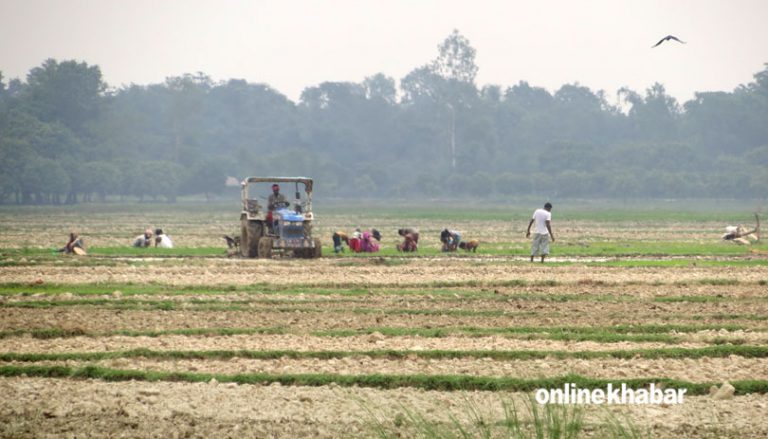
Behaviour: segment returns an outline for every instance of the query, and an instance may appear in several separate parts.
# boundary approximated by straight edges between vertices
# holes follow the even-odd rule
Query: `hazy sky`
[[[656,81],[665,85],[669,93],[683,101],[692,98],[695,91],[730,90],[750,81],[768,60],[768,0],[519,1],[515,0],[473,1],[443,0],[284,0],[280,1],[204,0],[0,0],[0,72],[7,78],[25,79],[27,72],[48,58],[83,61],[100,67],[106,82],[113,86],[160,83],[167,77],[202,71],[216,81],[234,78],[269,84],[296,102],[303,88],[327,81],[360,81],[379,72],[398,80],[436,57],[438,44],[457,28],[477,51],[478,85],[494,84],[507,87],[524,80],[553,92],[563,84],[577,82],[594,90],[604,89],[611,97],[623,85],[642,92]],[[649,48],[666,34],[673,34],[689,44],[667,42],[654,49]]]

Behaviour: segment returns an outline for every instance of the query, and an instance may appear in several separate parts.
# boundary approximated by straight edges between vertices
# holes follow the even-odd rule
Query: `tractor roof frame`
[[[313,181],[311,178],[303,177],[248,177],[241,182],[241,185],[246,185],[249,183],[261,183],[265,182],[272,183],[293,183],[291,182],[303,183],[305,186],[305,192],[311,195],[313,186]]]

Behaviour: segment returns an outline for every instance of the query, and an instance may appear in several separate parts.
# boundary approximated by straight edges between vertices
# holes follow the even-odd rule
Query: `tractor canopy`
[[[305,187],[305,191],[308,195],[312,193],[313,181],[311,178],[303,177],[248,177],[241,182],[241,185],[244,186],[250,183],[261,183],[265,182],[272,183],[303,183]]]
[[[313,219],[312,208],[312,199],[313,179],[305,177],[249,177],[241,180],[243,212],[248,220],[266,220],[268,211],[266,201],[271,193],[268,184],[283,183],[285,187],[281,191],[292,209],[297,214],[302,214],[305,221]],[[298,186],[302,185],[303,189]]]

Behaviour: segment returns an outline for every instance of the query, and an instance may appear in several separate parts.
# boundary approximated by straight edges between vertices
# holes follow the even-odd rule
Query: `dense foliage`
[[[296,104],[267,85],[233,79],[218,84],[202,73],[167,79],[164,83],[110,89],[103,80],[99,67],[84,62],[47,60],[29,72],[25,82],[0,80],[0,203],[56,203],[104,200],[109,195],[173,201],[180,195],[222,193],[226,176],[275,175],[303,175],[315,177],[320,195],[353,197],[421,197],[535,195],[551,197],[730,197],[765,197],[768,181],[768,67],[754,76],[754,81],[729,92],[702,92],[681,106],[658,82],[642,93],[627,89],[619,90],[623,102],[609,105],[603,91],[596,92],[578,84],[565,84],[553,93],[523,81],[510,87],[476,85],[475,49],[455,30],[439,47],[436,59],[407,73],[399,82],[380,73],[359,82],[326,82],[305,89]]]

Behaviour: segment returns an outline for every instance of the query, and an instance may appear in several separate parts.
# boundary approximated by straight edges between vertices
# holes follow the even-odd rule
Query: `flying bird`
[[[685,44],[687,44],[685,42],[672,35],[668,35],[657,42],[655,45],[650,48],[654,48],[658,46],[664,42],[670,40],[674,40],[680,43]]]

